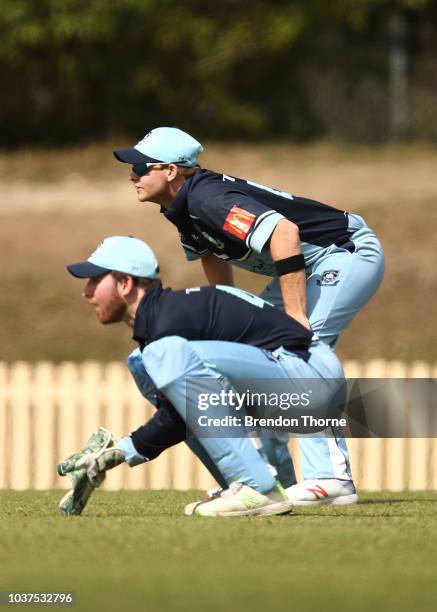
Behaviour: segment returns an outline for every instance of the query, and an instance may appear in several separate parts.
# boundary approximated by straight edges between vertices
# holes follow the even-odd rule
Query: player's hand
[[[98,453],[115,445],[115,440],[113,436],[109,431],[102,427],[93,433],[82,450],[69,456],[57,465],[57,473],[61,476],[69,475],[82,469],[88,470],[87,459],[98,454]],[[93,472],[93,477],[97,483],[100,479],[99,485],[103,481],[104,477],[99,479]]]
[[[57,471],[59,475],[63,476],[84,470],[87,472],[88,479],[94,487],[98,487],[105,480],[105,472],[100,472],[94,467],[96,462],[93,458],[94,453],[88,453],[86,454],[82,451],[72,455],[57,465]],[[90,468],[94,468],[92,471],[92,478],[89,477],[88,472]]]
[[[79,470],[78,463],[83,459],[86,452],[84,449],[78,452],[71,455],[59,463],[58,463],[56,467],[58,475],[63,476],[67,475],[69,473]]]
[[[57,465],[57,471],[60,476],[68,476],[72,483],[73,488],[65,494],[59,503],[58,506],[63,515],[80,515],[86,506],[94,489],[102,484],[106,476],[106,472],[102,472],[98,474],[94,475],[93,482],[90,481],[87,471],[87,460],[97,453],[96,449],[102,450],[105,446],[114,444],[113,436],[105,428],[101,428],[93,433],[86,445],[82,450],[69,456]]]
[[[95,453],[87,454],[77,461],[76,465],[76,469],[85,469],[87,474],[88,479],[94,487],[98,487],[104,479],[106,471],[115,467],[124,462],[125,458],[122,450],[114,447],[113,448],[103,449]]]

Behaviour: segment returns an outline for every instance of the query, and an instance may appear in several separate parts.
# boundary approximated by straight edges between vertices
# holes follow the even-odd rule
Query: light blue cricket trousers
[[[282,445],[280,437],[276,444],[272,440],[267,449],[271,451],[271,456],[267,456],[258,435],[258,450],[262,456],[273,468],[283,486],[287,487],[294,483],[294,476],[293,467],[287,446]],[[140,349],[136,348],[128,357],[127,365],[142,395],[156,407],[158,402],[158,390],[149,375],[146,371]],[[228,484],[216,465],[209,456],[202,445],[196,437],[188,436],[185,442],[206,468],[221,487],[227,488]],[[128,466],[133,467],[144,463],[145,458],[136,451],[130,436],[120,439],[118,446],[123,450]],[[229,347],[228,354],[233,354],[234,344]],[[270,359],[274,359],[271,355]]]
[[[136,348],[129,356],[127,362],[128,368],[135,381],[136,385],[143,396],[156,407],[158,403],[158,390],[145,369],[140,349]],[[223,476],[197,439],[193,437],[187,437],[185,443],[199,459],[217,482],[223,489],[228,486]],[[118,445],[124,451],[125,455],[126,461],[131,468],[144,463],[145,458],[137,452],[130,437],[131,436],[127,436],[121,439]]]
[[[225,375],[213,366],[213,362],[203,360],[189,341],[177,335],[160,339],[146,346],[142,353],[144,367],[154,386],[166,396],[183,419],[187,421],[187,379],[195,381],[198,392],[219,393],[224,389],[229,390],[231,386]],[[203,449],[207,455],[200,453],[200,457],[206,465],[209,458],[214,464],[228,486],[235,481],[242,482],[262,493],[270,492],[276,485],[276,475],[248,437],[207,437],[196,441]],[[233,350],[234,343],[226,343],[226,351]],[[227,414],[232,416],[234,411],[230,408]],[[134,465],[135,458],[133,457],[129,464]]]
[[[142,354],[144,367],[154,384],[171,402],[182,418],[187,419],[187,381],[195,380],[197,392],[202,392],[202,381],[205,393],[220,392],[226,379],[227,387],[241,392],[246,391],[248,381],[253,381],[255,391],[259,391],[255,383],[261,379],[278,380],[277,392],[301,392],[306,389],[306,379],[317,380],[323,384],[324,402],[329,403],[338,389],[338,382],[344,380],[341,364],[333,352],[322,342],[312,343],[310,350],[310,357],[307,362],[296,355],[281,348],[273,353],[252,346],[231,342],[209,341],[188,341],[175,335],[155,341],[146,347]],[[267,465],[248,438],[205,437],[198,440],[229,485],[232,481],[239,480],[264,493],[272,489],[275,484],[275,479]],[[229,408],[227,414],[235,416],[234,408]],[[350,467],[346,465],[342,468],[347,471]],[[338,460],[345,460],[343,454]]]
[[[322,341],[334,348],[339,337],[360,310],[376,292],[383,278],[385,266],[384,257],[381,245],[373,232],[359,215],[349,214],[349,229],[354,232],[351,238],[356,248],[353,253],[335,245],[328,247],[317,260],[309,271],[307,282],[307,310],[311,327]],[[347,480],[351,478],[347,447],[345,441],[338,432],[331,429],[317,435],[299,436],[297,440],[301,456],[303,479],[335,478]],[[271,462],[279,467],[277,472],[285,474],[292,470],[291,461],[286,451],[287,436],[279,435],[272,437],[262,437],[262,443]],[[282,296],[278,279],[276,277],[259,296],[283,309]]]

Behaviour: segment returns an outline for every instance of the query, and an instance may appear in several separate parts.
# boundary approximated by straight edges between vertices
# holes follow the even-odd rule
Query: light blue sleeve
[[[130,436],[125,436],[119,440],[116,447],[123,451],[126,462],[131,468],[149,461],[148,458],[143,456],[139,454],[134,445]]]
[[[254,229],[249,234],[246,240],[247,246],[260,254],[263,248],[273,232],[277,224],[286,217],[275,211],[268,211],[257,218]]]

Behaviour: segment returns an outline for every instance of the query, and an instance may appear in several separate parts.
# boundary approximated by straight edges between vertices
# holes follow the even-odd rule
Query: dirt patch
[[[408,202],[413,206],[422,200],[430,200],[437,197],[437,182],[434,177],[437,160],[437,150],[415,146],[402,148],[386,147],[378,149],[350,147],[337,148],[326,145],[300,148],[281,145],[254,146],[210,144],[201,159],[203,166],[233,175],[239,176],[293,193],[317,199],[346,210],[358,211],[370,204],[378,204]],[[131,212],[135,199],[127,181],[129,166],[116,162],[111,153],[114,143],[109,145],[69,151],[31,152],[15,153],[9,156],[0,154],[0,212],[4,213],[30,210],[34,212],[108,210]]]

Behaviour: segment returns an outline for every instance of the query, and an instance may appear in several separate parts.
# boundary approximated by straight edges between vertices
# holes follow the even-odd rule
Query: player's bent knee
[[[168,336],[150,344],[144,349],[142,354],[143,362],[147,372],[150,376],[157,387],[161,389],[169,385],[174,381],[183,377],[191,376],[196,376],[203,367],[203,364],[196,353],[190,345],[189,341],[179,336]]]

